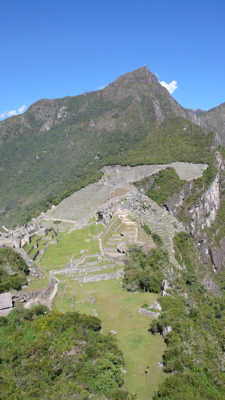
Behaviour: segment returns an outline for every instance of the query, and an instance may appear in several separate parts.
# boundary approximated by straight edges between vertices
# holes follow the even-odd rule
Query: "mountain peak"
[[[120,101],[127,97],[131,95],[132,96],[139,93],[144,89],[149,89],[150,84],[152,89],[154,88],[158,91],[165,90],[160,84],[156,76],[152,73],[149,70],[146,66],[140,68],[120,76],[113,82],[106,87],[103,91],[104,97],[106,100],[110,100],[116,102]]]
[[[155,75],[151,72],[150,71],[146,66],[144,66],[142,67],[127,73],[121,76],[124,77],[133,77],[137,79],[137,78],[144,79],[144,78],[148,80],[150,79],[155,81],[158,82],[158,80]]]

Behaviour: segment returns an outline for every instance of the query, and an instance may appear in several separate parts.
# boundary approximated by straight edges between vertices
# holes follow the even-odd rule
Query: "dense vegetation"
[[[204,132],[196,125],[182,118],[174,117],[169,117],[158,123],[151,129],[145,139],[137,144],[133,149],[120,156],[120,163],[134,166],[142,164],[165,164],[177,161],[182,162],[205,163],[210,163],[213,157],[212,148],[214,140],[214,135],[212,132],[207,134]]]
[[[1,360],[1,373],[0,384],[2,400],[11,399],[41,399],[45,400],[76,399],[82,400],[93,399],[130,400],[134,398],[121,388],[123,381],[123,375],[122,371],[123,361],[121,353],[117,347],[115,339],[112,335],[106,336],[100,333],[101,324],[99,319],[74,312],[62,314],[56,311],[51,312],[44,306],[36,306],[29,310],[17,309],[11,312],[7,318],[1,317],[0,322],[1,346],[0,350]]]
[[[216,297],[204,288],[199,275],[200,263],[191,236],[183,232],[175,236],[176,258],[185,268],[173,284],[174,284],[173,294],[159,299],[162,306],[162,312],[158,320],[154,320],[151,326],[152,333],[157,332],[162,332],[165,326],[171,326],[173,330],[166,338],[168,348],[164,355],[163,363],[165,372],[174,374],[165,381],[153,399],[172,400],[183,400],[185,392],[185,398],[189,400],[203,399],[212,400],[221,400],[225,398],[225,369],[224,348],[225,302],[224,297]]]
[[[36,214],[53,202],[57,203],[74,191],[100,178],[97,172],[101,167],[109,163],[116,155],[130,148],[145,136],[147,132],[143,126],[132,126],[132,121],[126,127],[121,128],[121,119],[126,119],[133,108],[129,109],[132,99],[128,98],[116,104],[110,101],[105,101],[102,94],[97,92],[71,98],[55,100],[53,110],[50,104],[43,103],[34,105],[25,113],[23,117],[19,116],[2,122],[0,127],[1,149],[2,204],[5,206],[1,208],[2,219],[7,226],[13,221],[17,223],[21,220],[25,221]],[[67,117],[60,120],[57,116],[58,110],[64,105],[67,109]],[[110,130],[105,127],[108,118],[112,119],[114,125]],[[50,128],[42,129],[44,122],[50,118]]]
[[[173,194],[178,193],[183,187],[186,182],[180,179],[176,172],[173,168],[168,168],[166,169],[161,171],[154,175],[154,182],[150,189],[148,190],[146,194],[151,198],[158,204],[162,206],[164,202],[170,198]]]
[[[134,245],[129,248],[125,262],[123,285],[127,290],[135,291],[137,289],[154,293],[159,293],[161,288],[161,284],[163,277],[163,268],[168,262],[168,256],[161,246],[155,249],[151,249],[147,254],[143,252],[141,248],[136,245]],[[156,236],[156,241],[158,238]]]
[[[17,290],[21,288],[21,286],[27,283],[27,276],[29,272],[28,267],[22,257],[10,248],[1,248],[0,251],[0,293],[6,292],[12,289],[16,289]]]

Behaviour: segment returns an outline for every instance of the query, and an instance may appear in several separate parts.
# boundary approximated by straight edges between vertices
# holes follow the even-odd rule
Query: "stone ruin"
[[[0,232],[0,247],[11,247],[15,249],[18,249],[23,247],[30,242],[31,239],[33,235],[45,236],[47,232],[47,229],[43,228],[41,224],[36,222],[36,220],[32,220],[32,221],[29,225],[25,225],[12,230],[9,230],[3,226],[4,231],[6,232]]]
[[[0,294],[0,316],[2,316],[6,317],[13,308],[12,296],[10,292],[8,292]]]

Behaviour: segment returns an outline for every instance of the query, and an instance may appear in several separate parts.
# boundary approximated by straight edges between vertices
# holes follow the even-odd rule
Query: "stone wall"
[[[138,312],[147,316],[153,318],[157,319],[158,318],[160,314],[159,312],[155,312],[147,309],[145,308],[139,308]]]
[[[123,270],[118,270],[118,271],[114,273],[100,274],[88,276],[82,277],[78,279],[80,283],[84,283],[95,282],[105,280],[120,278],[122,278],[123,274]]]
[[[28,255],[23,248],[18,248],[20,249],[15,249],[16,252],[21,255],[21,256],[24,260],[28,266],[29,270],[31,275],[35,277],[40,277],[42,276],[40,272],[38,270],[34,263],[34,262]]]
[[[48,298],[55,286],[55,284],[59,281],[53,276],[54,275],[50,273],[50,279],[48,287],[40,293],[38,297],[40,298],[38,299],[43,299]]]

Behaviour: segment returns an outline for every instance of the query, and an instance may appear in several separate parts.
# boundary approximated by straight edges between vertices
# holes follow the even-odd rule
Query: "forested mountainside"
[[[22,115],[6,119],[0,123],[1,197],[0,222],[7,227],[26,222],[52,204],[56,204],[77,189],[99,179],[99,169],[106,165],[114,164],[133,165],[149,163],[165,163],[173,161],[206,162],[214,139],[207,134],[207,130],[192,123],[200,124],[200,119],[192,112],[181,107],[160,84],[157,79],[145,66],[144,67],[122,76],[101,91],[89,92],[79,96],[52,100],[41,100],[35,103]],[[140,155],[144,148],[144,157]]]

